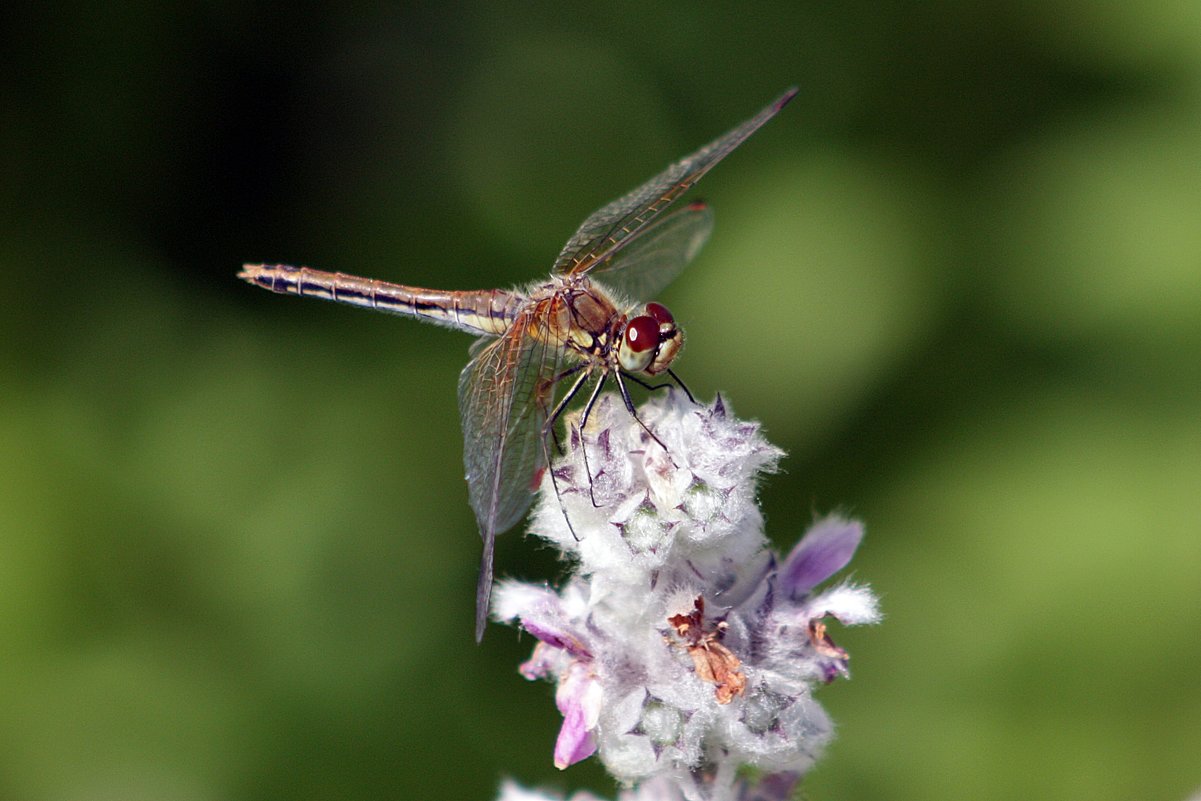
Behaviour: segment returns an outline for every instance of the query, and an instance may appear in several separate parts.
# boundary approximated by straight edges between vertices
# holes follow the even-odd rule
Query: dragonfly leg
[[[543,427],[543,435],[554,434],[554,430],[558,420],[572,399],[576,396],[583,385],[591,375],[590,369],[576,379],[560,401],[554,407],[549,413]],[[548,389],[557,383],[579,372],[590,365],[582,363],[560,373],[545,381],[545,385]]]
[[[563,398],[548,415],[542,433],[544,441],[548,433],[554,441],[556,451],[561,457],[564,453],[564,449],[558,437],[556,423],[566,406],[578,392],[582,384],[587,378],[591,371],[590,370],[575,381]],[[554,385],[588,367],[588,363],[580,363],[544,381],[542,385],[545,391],[549,391]],[[547,464],[549,470],[550,465],[548,457]]]
[[[596,502],[594,483],[588,459],[588,451],[583,436],[583,432],[594,405],[607,381],[608,373],[604,373],[598,381],[586,404],[580,419],[579,428],[580,440],[583,445],[582,451],[586,475],[588,479],[590,499],[594,508],[599,508],[600,504]]]
[[[629,379],[650,391],[666,388],[673,386],[671,382],[666,382],[652,385],[640,378],[635,374],[623,371],[624,377]],[[673,370],[670,369],[666,370],[677,386],[684,391],[690,402],[697,405],[697,402],[688,388]]]
[[[563,449],[557,434],[557,422],[568,404],[576,396],[591,374],[591,369],[581,374],[547,416],[547,420],[542,429],[540,439],[547,471],[549,472],[555,494],[566,523],[574,538],[578,541],[579,537],[572,524],[564,504],[552,463],[552,458],[548,445],[548,438],[553,441],[558,452],[562,455]],[[551,387],[557,382],[567,378],[584,369],[588,364],[580,364],[566,370],[547,380],[546,387]]]
[[[625,405],[629,413],[648,435],[666,451],[668,450],[666,446],[657,436],[638,416],[628,390],[622,376],[622,373],[615,371],[614,374],[622,397]]]
[[[572,524],[561,494],[556,476],[551,464],[551,455],[549,450],[546,436],[544,434],[541,439],[543,454],[551,480],[553,489],[565,521],[574,539],[578,542],[580,539]]]
[[[691,403],[698,405],[696,400],[688,388],[675,372],[669,368],[667,372],[685,393]]]

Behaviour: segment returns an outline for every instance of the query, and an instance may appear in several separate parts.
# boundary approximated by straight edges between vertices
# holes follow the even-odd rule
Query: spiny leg
[[[633,373],[622,371],[622,375],[650,391],[672,387],[672,383],[666,382],[653,385],[643,380]],[[690,402],[698,404],[691,392],[674,371],[668,368],[667,372],[679,387],[684,391]]]
[[[554,442],[556,450],[561,457],[565,453],[564,448],[558,438],[556,423],[569,401],[575,396],[583,382],[591,372],[590,368],[587,373],[575,382],[563,399],[558,403],[548,416],[542,433],[544,440],[548,430]],[[590,366],[586,363],[580,363],[546,380],[545,386],[549,389],[561,381]]]
[[[562,514],[569,530],[576,541],[580,539],[572,523],[563,500],[551,461],[552,457],[548,445],[548,438],[544,435],[541,440],[544,459],[547,465],[547,470],[550,476],[554,492]]]
[[[666,382],[664,383],[652,385],[638,377],[637,375],[623,370],[622,373],[623,377],[632,381],[650,391],[666,388],[670,388],[672,384]]]
[[[571,368],[547,380],[546,384],[548,388],[588,367],[589,369],[573,382],[571,387],[549,413],[543,427],[543,435],[554,434],[554,430],[558,420],[571,400],[576,396],[583,385],[591,375],[590,365],[583,363]]]
[[[667,452],[668,450],[666,446],[657,436],[638,416],[621,372],[615,370],[614,374],[622,397],[625,405],[629,413],[648,435]]]
[[[540,437],[546,469],[549,473],[558,504],[573,538],[578,541],[579,539],[565,507],[554,471],[551,454],[548,448],[548,433],[562,455],[562,448],[557,438],[556,423],[568,404],[578,393],[591,374],[590,369],[577,378],[561,400],[548,415]],[[549,386],[582,370],[587,364],[581,364],[561,373],[548,381]]]
[[[596,502],[594,483],[588,459],[588,451],[584,435],[584,430],[594,406],[608,378],[609,372],[605,372],[598,381],[586,404],[580,419],[579,427],[580,439],[586,475],[588,480],[591,504],[597,509],[600,505]]]
[[[688,388],[675,372],[669,368],[667,372],[685,393],[689,400],[696,406],[698,403]]]

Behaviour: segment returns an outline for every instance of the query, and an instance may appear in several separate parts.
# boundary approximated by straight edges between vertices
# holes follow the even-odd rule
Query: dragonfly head
[[[676,325],[673,317],[666,307],[654,302],[646,304],[645,314],[629,318],[621,335],[617,356],[621,368],[630,372],[644,372],[652,376],[667,370],[683,345],[683,333]]]

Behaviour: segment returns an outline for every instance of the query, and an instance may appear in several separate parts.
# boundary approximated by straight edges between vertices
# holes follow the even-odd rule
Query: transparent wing
[[[628,244],[615,254],[592,270],[589,275],[634,301],[642,301],[654,299],[690,262],[700,250],[710,235],[713,224],[712,210],[702,202],[694,202],[685,207],[665,215],[644,228],[636,235],[628,240]]]
[[[556,260],[553,271],[558,273],[579,274],[586,272],[613,255],[704,175],[711,168],[781,110],[797,93],[797,88],[791,88],[756,115],[718,139],[678,162],[633,191],[593,213],[580,227],[567,243]]]
[[[477,593],[476,636],[479,641],[485,626],[493,574],[492,561],[495,537],[517,523],[531,504],[534,476],[543,458],[542,428],[549,408],[549,383],[544,380],[555,373],[561,350],[531,336],[537,322],[535,309],[519,315],[506,333],[480,349],[461,373],[458,394],[464,441],[464,458],[470,503],[474,511],[484,547]]]

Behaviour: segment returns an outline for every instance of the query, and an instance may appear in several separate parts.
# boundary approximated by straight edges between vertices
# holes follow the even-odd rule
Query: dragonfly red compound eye
[[[638,354],[654,349],[659,343],[659,322],[651,316],[639,316],[630,320],[626,328],[624,336],[627,347]]]
[[[660,325],[674,323],[674,318],[668,309],[661,304],[655,302],[651,302],[646,305],[646,312],[657,321]]]

